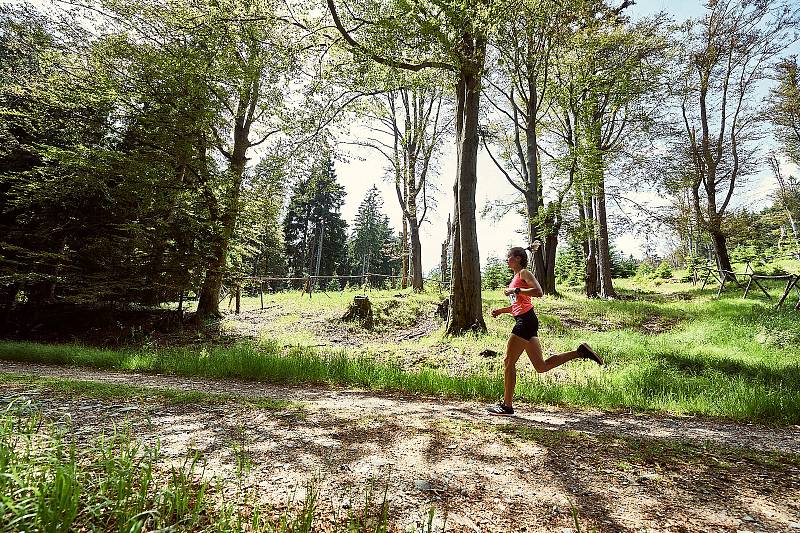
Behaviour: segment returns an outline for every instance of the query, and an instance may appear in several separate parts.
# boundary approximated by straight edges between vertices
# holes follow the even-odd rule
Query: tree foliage
[[[290,276],[343,274],[347,270],[346,237],[346,223],[341,216],[341,210],[346,192],[343,186],[338,182],[332,159],[327,155],[313,163],[307,175],[302,177],[293,185],[290,200],[283,222],[283,231],[285,242],[285,254]],[[318,258],[320,267],[318,273],[316,267]]]

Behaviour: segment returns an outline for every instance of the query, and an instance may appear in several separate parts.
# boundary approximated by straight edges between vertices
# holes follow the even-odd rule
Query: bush
[[[500,288],[505,287],[510,283],[513,276],[512,271],[508,268],[507,264],[498,258],[493,256],[488,259],[487,264],[482,273],[482,288],[485,290],[496,290]]]
[[[730,258],[733,263],[743,263],[755,261],[760,255],[756,249],[756,247],[752,245],[747,245],[739,244],[730,253]]]
[[[636,278],[645,279],[651,279],[653,275],[654,271],[653,267],[649,264],[644,262],[637,267],[636,274]]]
[[[690,254],[685,257],[685,264],[686,270],[684,274],[679,280],[683,282],[688,282],[693,280],[693,274],[696,269],[699,269],[707,264],[707,260],[698,256],[693,254]]]
[[[753,269],[756,274],[771,276],[778,276],[790,274],[783,267],[778,264],[772,263],[764,264],[758,265]]]
[[[672,269],[668,262],[662,261],[656,269],[654,273],[653,272],[654,277],[661,279],[667,279],[672,278],[673,274]]]

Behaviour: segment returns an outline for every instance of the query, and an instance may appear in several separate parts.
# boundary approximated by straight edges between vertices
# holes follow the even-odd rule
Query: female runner
[[[586,343],[582,343],[576,350],[552,356],[544,360],[538,336],[538,319],[533,309],[531,297],[543,297],[543,292],[537,280],[526,268],[528,263],[527,249],[512,247],[507,256],[508,266],[515,272],[509,287],[503,292],[510,300],[511,306],[492,310],[492,316],[496,318],[505,313],[511,313],[516,321],[508,341],[504,364],[504,398],[499,404],[487,408],[488,412],[495,415],[508,416],[515,414],[512,404],[516,378],[516,363],[524,350],[537,372],[544,373],[573,359],[580,358],[590,359],[603,366],[603,359]]]

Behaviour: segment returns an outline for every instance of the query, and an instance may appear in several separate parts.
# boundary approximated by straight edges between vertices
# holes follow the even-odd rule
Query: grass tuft
[[[180,465],[166,466],[158,445],[149,445],[138,439],[127,429],[101,436],[89,446],[77,447],[68,429],[46,421],[30,402],[17,402],[9,405],[0,415],[0,523],[3,531],[15,532],[34,531],[49,532],[72,531],[153,531],[305,533],[319,530],[320,478],[313,479],[307,484],[302,502],[280,511],[262,505],[252,491],[240,490],[233,499],[230,492],[206,479],[203,467],[197,455],[190,456]],[[324,526],[334,532],[393,530],[385,489],[381,503],[375,496],[375,482],[366,488],[363,507]],[[240,480],[245,469],[238,469]]]

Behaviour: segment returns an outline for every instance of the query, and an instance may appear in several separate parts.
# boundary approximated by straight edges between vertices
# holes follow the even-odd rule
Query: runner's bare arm
[[[498,316],[502,314],[509,313],[513,312],[512,311],[511,307],[506,307],[504,308],[500,308],[492,310],[491,315],[492,313],[492,317],[496,318]]]
[[[521,278],[530,286],[529,288],[521,289],[520,292],[527,295],[534,297],[539,297],[543,296],[543,291],[540,285],[531,272],[527,270],[522,270],[520,273]]]

